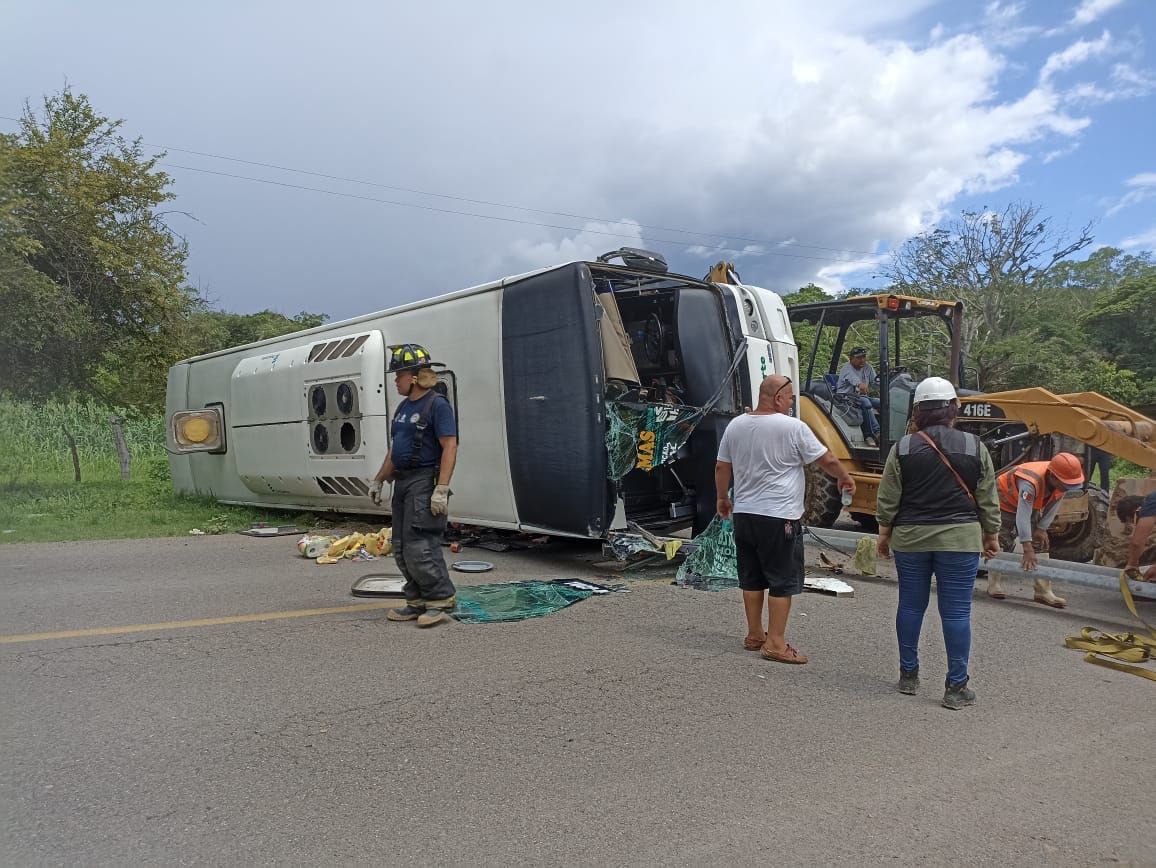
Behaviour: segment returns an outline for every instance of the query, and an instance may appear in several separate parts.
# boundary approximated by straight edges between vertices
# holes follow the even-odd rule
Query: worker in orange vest
[[[1022,547],[1021,569],[1029,572],[1037,569],[1039,559],[1049,557],[1048,529],[1054,521],[1061,501],[1068,491],[1082,489],[1085,477],[1081,461],[1072,453],[1060,452],[1049,461],[1028,462],[1009,469],[998,477],[997,486],[1001,514],[1000,545],[1004,551],[1015,551],[1017,543]],[[1052,593],[1050,580],[1036,579],[1034,583],[1034,601],[1057,608],[1064,608],[1067,600]],[[1006,595],[1001,584],[1001,576],[992,570],[988,577],[987,593],[993,598],[1004,599]]]

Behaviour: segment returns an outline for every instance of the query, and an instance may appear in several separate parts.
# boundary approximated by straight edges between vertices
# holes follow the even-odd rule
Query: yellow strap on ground
[[[1126,606],[1134,617],[1148,630],[1149,636],[1135,633],[1110,633],[1091,627],[1084,627],[1079,636],[1068,636],[1065,641],[1065,647],[1086,651],[1084,660],[1089,663],[1136,675],[1156,681],[1156,669],[1135,664],[1146,663],[1156,658],[1156,630],[1139,615],[1125,573],[1120,573],[1120,587]]]

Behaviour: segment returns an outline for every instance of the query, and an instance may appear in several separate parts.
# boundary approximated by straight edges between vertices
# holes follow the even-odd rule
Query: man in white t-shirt
[[[724,519],[733,517],[739,579],[748,625],[744,648],[760,651],[764,659],[803,665],[808,659],[786,641],[785,632],[793,595],[803,592],[803,524],[806,465],[816,461],[824,472],[837,479],[840,490],[854,494],[856,484],[839,461],[824,447],[804,423],[789,415],[794,399],[792,380],[782,375],[770,375],[761,383],[756,410],[731,420],[721,439],[715,473],[718,514]],[[765,634],[762,625],[763,597],[767,597],[768,623]],[[733,479],[734,503],[729,496]]]

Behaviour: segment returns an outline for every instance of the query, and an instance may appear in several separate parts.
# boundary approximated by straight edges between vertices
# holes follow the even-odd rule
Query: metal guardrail
[[[1019,555],[1003,552],[983,564],[981,568],[1009,577],[1028,579],[1048,579],[1065,583],[1109,590],[1119,590],[1120,570],[1109,567],[1050,559],[1042,560],[1035,571],[1026,571],[1021,568]],[[817,528],[809,527],[806,532],[818,541],[842,552],[854,552],[859,540],[866,538],[876,539],[875,535],[828,528]],[[1129,581],[1129,586],[1134,594],[1145,596],[1152,594],[1156,586],[1148,582]]]

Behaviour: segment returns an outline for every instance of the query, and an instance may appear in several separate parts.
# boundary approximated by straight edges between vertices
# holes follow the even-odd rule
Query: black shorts
[[[801,521],[777,518],[753,514],[735,513],[733,517],[739,587],[745,591],[767,591],[772,597],[788,597],[802,593],[804,582],[804,545]]]

